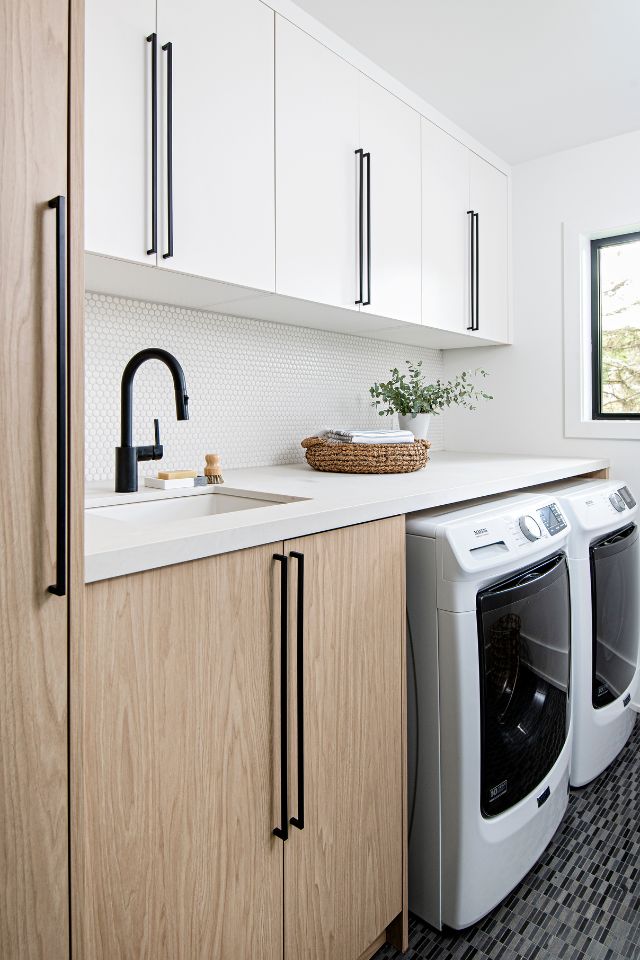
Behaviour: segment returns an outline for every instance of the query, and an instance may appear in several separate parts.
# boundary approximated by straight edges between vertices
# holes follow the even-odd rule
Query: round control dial
[[[522,532],[529,541],[535,541],[542,537],[542,531],[537,521],[530,515],[524,515],[519,520],[519,527]]]

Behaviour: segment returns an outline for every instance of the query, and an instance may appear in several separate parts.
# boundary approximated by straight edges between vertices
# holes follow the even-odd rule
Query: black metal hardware
[[[364,174],[364,153],[361,147],[354,152],[359,158],[359,190],[358,213],[358,229],[359,237],[358,241],[359,249],[359,297],[355,302],[356,306],[363,304],[363,281],[364,259],[364,184],[363,180]]]
[[[158,164],[157,131],[158,124],[157,109],[157,33],[152,33],[145,39],[152,44],[151,51],[151,93],[152,101],[151,108],[152,142],[151,146],[152,150],[152,202],[151,206],[152,220],[152,238],[151,247],[147,251],[147,255],[157,254],[158,191]]]
[[[473,216],[475,227],[475,262],[474,266],[475,288],[475,313],[474,330],[479,331],[479,213],[474,212]]]
[[[67,525],[67,456],[66,341],[66,198],[60,195],[51,199],[47,206],[56,210],[56,377],[57,384],[56,417],[57,452],[56,458],[56,582],[48,587],[49,592],[58,596],[66,596],[66,547]]]
[[[362,305],[370,305],[371,301],[371,156],[369,152],[365,152],[364,157],[367,163],[367,183],[366,206],[367,240],[367,298]]]
[[[297,560],[297,638],[297,697],[296,701],[297,719],[297,780],[298,816],[290,819],[291,824],[301,830],[304,830],[304,554],[297,551],[291,551],[289,555]]]
[[[475,255],[474,232],[474,226],[475,222],[473,210],[467,210],[467,216],[471,218],[469,221],[470,253],[469,260],[469,298],[470,324],[467,325],[467,330],[471,331],[475,331],[475,284],[474,275]]]
[[[154,422],[154,444],[157,448],[161,446],[160,438],[159,419],[155,417]]]
[[[168,244],[167,252],[163,253],[163,259],[173,258],[173,189],[172,122],[173,87],[172,78],[172,43],[168,42],[161,47],[167,54],[167,105],[166,112],[167,134],[167,222]]]
[[[288,811],[288,720],[287,716],[288,702],[287,697],[288,679],[287,660],[288,638],[288,559],[286,555],[280,554],[274,554],[273,559],[281,564],[280,618],[281,650],[281,676],[280,699],[281,744],[280,777],[281,826],[273,828],[273,834],[283,841],[287,841],[289,824]]]
[[[138,369],[145,361],[153,359],[162,361],[169,369],[172,375],[174,387],[177,420],[189,420],[188,399],[184,371],[175,357],[167,351],[159,348],[150,348],[141,351],[134,355],[127,364],[123,372],[121,384],[121,445],[116,448],[116,492],[136,492],[138,487],[137,462],[145,460],[160,460],[163,455],[163,449],[159,441],[159,421],[154,419],[155,437],[155,444],[135,447],[132,443],[132,426],[133,380]]]

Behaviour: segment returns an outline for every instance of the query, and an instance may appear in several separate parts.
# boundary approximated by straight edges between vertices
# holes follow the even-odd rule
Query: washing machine
[[[622,750],[633,729],[636,717],[632,707],[639,681],[638,665],[640,634],[640,587],[638,506],[628,484],[613,480],[575,480],[545,486],[544,491],[557,498],[570,523],[568,550],[572,600],[572,705],[574,737],[571,771],[571,785],[582,786],[601,774]]]
[[[571,634],[569,573],[566,552],[570,525],[557,500],[552,495],[518,495],[447,510],[416,513],[407,519],[409,826],[409,909],[437,928],[462,929],[479,920],[507,896],[539,858],[559,826],[567,807],[572,735],[569,685]]]

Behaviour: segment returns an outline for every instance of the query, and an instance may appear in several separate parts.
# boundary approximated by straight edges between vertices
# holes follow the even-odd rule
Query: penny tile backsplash
[[[224,469],[290,463],[304,460],[300,440],[330,426],[358,427],[397,426],[396,419],[379,418],[369,403],[368,387],[377,380],[385,379],[391,367],[402,365],[405,359],[422,360],[425,371],[432,380],[443,375],[442,354],[437,350],[407,346],[353,336],[88,293],[86,299],[86,476],[89,481],[113,477],[114,448],[120,441],[120,380],[125,363],[140,349],[156,346],[173,352],[184,368],[190,402],[190,421],[176,422],[172,378],[166,366],[155,360],[141,366],[135,377],[133,439],[138,444],[153,442],[153,417],[159,417],[164,460],[140,464],[140,475],[154,475],[158,469],[194,468],[202,472],[205,452],[219,452]],[[442,417],[432,418],[430,432],[434,451],[443,447]]]

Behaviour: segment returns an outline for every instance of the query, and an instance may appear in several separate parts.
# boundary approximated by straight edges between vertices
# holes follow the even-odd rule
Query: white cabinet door
[[[330,305],[355,308],[357,289],[356,235],[357,231],[357,160],[355,152],[359,145],[358,128],[358,71],[291,23],[276,16],[276,292]]]
[[[85,101],[85,247],[89,251],[146,263],[156,263],[156,257],[145,252],[151,245],[151,44],[145,39],[156,30],[156,0],[86,0]]]
[[[477,314],[478,336],[498,341],[508,341],[509,330],[508,315],[508,186],[507,176],[476,155],[471,153],[470,180],[470,206],[478,215],[478,243],[477,256],[479,276],[479,284]]]
[[[429,121],[422,118],[422,321],[425,325],[464,334],[470,324],[469,272],[470,264],[469,187],[470,153],[467,148]]]
[[[421,304],[420,115],[371,79],[360,74],[360,145],[370,156],[371,183],[364,182],[370,193],[370,221],[365,228],[370,229],[371,269],[365,299],[371,301],[363,310],[379,315],[412,323],[421,323]]]
[[[160,132],[161,168],[159,266],[273,292],[275,279],[274,202],[274,13],[257,0],[182,0],[158,0],[158,28],[161,87]],[[173,256],[168,258],[168,202],[167,126],[169,49],[163,49],[169,42],[172,62]]]

